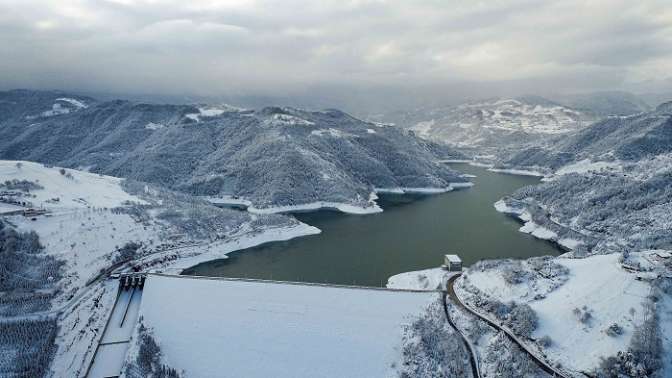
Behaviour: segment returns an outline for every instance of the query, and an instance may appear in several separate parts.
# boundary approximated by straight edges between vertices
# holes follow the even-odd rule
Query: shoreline
[[[520,209],[509,206],[502,198],[493,205],[493,206],[497,212],[510,216],[522,222],[523,226],[520,227],[518,231],[532,236],[538,239],[550,242],[557,246],[566,253],[574,251],[575,249],[581,242],[576,240],[558,237],[557,233],[538,224],[532,221],[530,213],[524,208]]]
[[[201,198],[216,206],[223,206],[241,209],[253,214],[286,214],[327,210],[338,211],[346,214],[361,215],[376,214],[384,211],[376,202],[378,198],[377,194],[425,194],[429,195],[447,193],[455,190],[473,187],[475,183],[469,182],[454,182],[445,187],[439,187],[435,188],[427,187],[408,187],[376,188],[370,193],[368,202],[369,206],[361,206],[340,202],[318,201],[304,204],[294,205],[277,206],[261,208],[257,207],[249,200],[225,195],[221,196],[203,196]]]

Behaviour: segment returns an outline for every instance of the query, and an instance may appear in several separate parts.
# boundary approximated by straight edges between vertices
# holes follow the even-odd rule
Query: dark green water
[[[210,261],[188,269],[184,273],[193,275],[239,277],[374,286],[384,286],[389,276],[403,272],[441,266],[444,253],[455,253],[460,255],[465,266],[482,259],[505,258],[522,258],[561,253],[556,246],[516,231],[521,226],[517,221],[496,211],[492,205],[497,200],[523,186],[538,183],[539,178],[501,174],[463,164],[453,164],[453,168],[478,177],[471,179],[475,187],[437,195],[426,196],[388,195],[378,201],[385,212],[371,215],[350,215],[329,211],[295,214],[301,221],[322,229],[322,234],[281,242],[274,242],[230,254],[229,259]]]

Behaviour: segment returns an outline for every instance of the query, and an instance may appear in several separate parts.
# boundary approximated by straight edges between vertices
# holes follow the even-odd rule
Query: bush
[[[605,330],[606,334],[612,337],[616,337],[623,334],[623,328],[617,324],[615,323],[614,323]]]
[[[514,304],[512,308],[509,318],[507,322],[512,331],[521,336],[530,337],[531,335],[538,326],[538,317],[534,310],[528,304]]]
[[[136,258],[139,250],[142,245],[138,243],[132,241],[127,243],[117,250],[117,254],[113,260],[113,264],[116,264],[130,261]]]
[[[583,306],[581,309],[577,308],[574,308],[573,313],[580,322],[584,324],[589,324],[592,319],[592,310],[590,310],[587,306]]]
[[[537,340],[537,343],[543,348],[548,348],[553,345],[553,342],[550,336],[546,335]]]
[[[25,192],[29,192],[32,190],[37,190],[44,189],[43,187],[35,182],[28,180],[22,180],[15,179],[11,180],[7,180],[3,183],[0,183],[0,188],[8,190],[17,190]]]

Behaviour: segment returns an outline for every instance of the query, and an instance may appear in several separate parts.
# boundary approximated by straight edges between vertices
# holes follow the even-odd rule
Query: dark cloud
[[[304,92],[312,88],[380,88],[401,91],[422,88],[479,88],[485,93],[508,88],[539,92],[620,88],[628,84],[664,78],[672,71],[672,8],[668,0],[633,1],[627,0],[584,1],[572,0],[545,2],[526,0],[475,1],[289,0],[281,1],[83,0],[0,0],[0,87],[54,88],[145,93],[182,93],[208,95],[231,93],[270,95]]]

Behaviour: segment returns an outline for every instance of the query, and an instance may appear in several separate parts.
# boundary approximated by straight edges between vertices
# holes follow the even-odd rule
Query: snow
[[[45,246],[44,253],[63,261],[63,277],[58,281],[59,292],[52,302],[50,314],[60,314],[58,322],[57,351],[51,368],[52,376],[82,376],[92,357],[94,348],[102,337],[103,345],[100,352],[105,363],[99,367],[94,366],[94,371],[106,375],[118,370],[125,354],[120,344],[104,344],[123,341],[130,337],[141,296],[135,295],[128,310],[126,322],[119,328],[119,312],[113,312],[109,332],[101,335],[116,294],[116,282],[99,282],[90,280],[98,276],[102,270],[111,266],[118,247],[132,241],[142,243],[146,256],[135,261],[139,264],[158,260],[152,267],[177,272],[201,262],[225,257],[230,252],[255,246],[263,243],[319,233],[320,229],[295,221],[289,221],[273,227],[242,223],[224,239],[207,239],[191,245],[179,244],[175,247],[165,249],[157,244],[165,240],[166,233],[171,231],[166,225],[152,218],[140,224],[126,212],[109,211],[115,207],[127,207],[128,202],[147,203],[140,198],[126,193],[121,186],[122,179],[66,169],[61,173],[59,168],[28,162],[0,161],[0,180],[30,180],[45,188],[32,190],[27,198],[37,207],[42,207],[49,212],[31,219],[21,215],[5,217],[21,231],[33,230],[38,233],[41,243]],[[251,220],[260,217],[253,214]],[[169,255],[170,259],[159,260]]]
[[[436,292],[405,292],[310,285],[193,278],[151,275],[147,278],[141,309],[144,323],[151,328],[159,341],[163,353],[174,369],[185,370],[187,377],[210,377],[221,376],[223,372],[232,377],[383,377],[396,375],[392,364],[401,359],[402,326],[438,297]]]
[[[448,163],[446,164],[455,163],[472,163],[472,160],[466,159],[442,159],[437,161],[440,163]]]
[[[185,114],[185,117],[192,120],[196,122],[200,122],[199,116],[201,115],[198,113],[188,113],[190,114]]]
[[[411,130],[418,134],[418,136],[425,138],[430,136],[430,131],[431,133],[432,128],[435,124],[435,120],[431,119],[433,120],[420,122],[411,127]]]
[[[377,198],[375,191],[370,194],[366,207],[347,203],[320,201],[297,205],[277,206],[260,208],[253,205],[248,201],[239,202],[247,206],[247,211],[256,214],[263,214],[286,213],[312,211],[323,210],[323,209],[340,211],[344,213],[361,215],[378,213],[384,211],[374,202]],[[225,196],[222,200],[226,200]],[[244,201],[239,199],[236,201]],[[228,202],[232,204],[236,202]]]
[[[4,213],[17,211],[20,210],[24,210],[24,208],[23,207],[11,204],[4,203],[0,203],[0,214]]]
[[[61,104],[57,103],[52,105],[52,109],[50,110],[45,111],[40,114],[43,117],[48,117],[70,113],[70,109],[65,107],[62,107]],[[34,118],[36,117],[31,117]]]
[[[264,121],[265,124],[273,126],[289,125],[310,126],[316,125],[315,123],[296,116],[291,115],[287,114],[274,114],[271,118]]]
[[[563,247],[570,250],[575,250],[578,246],[582,244],[582,241],[577,240],[569,238],[561,238],[557,240],[557,244],[558,244]]]
[[[286,213],[325,210],[336,210],[345,213],[362,215],[379,213],[383,211],[375,202],[378,193],[385,194],[438,194],[448,192],[456,189],[472,187],[475,184],[468,182],[463,183],[450,183],[448,187],[441,188],[413,187],[375,188],[369,197],[368,206],[360,206],[352,204],[335,202],[319,201],[303,204],[295,205],[264,207],[257,207],[249,200],[243,198],[226,195],[210,196],[204,196],[203,198],[214,204],[221,205],[244,206],[248,212],[256,214],[265,214]],[[329,175],[323,178],[328,179]]]
[[[503,200],[499,200],[494,205],[495,209],[499,212],[517,217],[525,223],[518,231],[529,234],[543,240],[553,241],[567,248],[572,249],[579,245],[582,242],[567,238],[558,238],[558,235],[554,232],[532,221],[530,213],[526,210],[522,208],[515,208],[510,206]]]
[[[122,179],[118,178],[69,169],[64,169],[66,174],[70,174],[72,178],[60,173],[58,167],[47,168],[42,164],[24,161],[0,160],[0,180],[4,181],[13,179],[34,181],[45,189],[30,191],[36,197],[28,199],[37,207],[46,207],[54,209],[98,207],[106,207],[110,208],[120,206],[126,201],[146,203],[140,199],[125,192],[120,186]],[[59,202],[49,201],[54,198],[59,198]],[[21,168],[17,167],[17,163],[21,163]]]
[[[131,336],[136,327],[143,291],[139,290],[126,290],[120,292],[115,306],[110,317],[99,347],[92,365],[88,377],[94,378],[118,376],[122,369],[130,343]]]
[[[623,270],[618,262],[619,254],[612,255],[596,256],[585,259],[561,259],[555,260],[570,269],[570,279],[562,286],[548,295],[546,299],[530,304],[539,316],[540,326],[535,332],[536,338],[548,334],[554,341],[554,345],[547,349],[547,353],[560,360],[563,365],[572,367],[577,370],[587,370],[598,365],[601,357],[613,356],[620,350],[626,350],[630,340],[634,326],[642,323],[644,314],[643,303],[649,292],[649,284],[636,280],[636,275]],[[573,308],[581,308],[585,305],[593,311],[593,318],[588,326],[580,323],[572,312]],[[613,323],[617,323],[624,328],[624,334],[618,337],[610,337],[603,332]],[[636,309],[633,317],[629,312],[630,308]]]
[[[84,297],[75,304],[72,309],[67,310],[59,319],[59,328],[56,342],[57,350],[50,370],[53,377],[83,377],[89,362],[93,356],[91,345],[95,346],[101,336],[100,334],[105,325],[108,318],[109,311],[111,311],[116,297],[118,285],[116,281],[107,281],[98,285],[84,295]]]
[[[34,181],[45,188],[29,192],[36,197],[27,199],[36,207],[44,208],[50,211],[46,216],[39,216],[32,220],[20,215],[10,217],[11,221],[22,231],[33,230],[38,233],[41,242],[45,247],[45,252],[65,262],[64,289],[82,288],[88,280],[98,274],[100,269],[110,265],[110,260],[117,247],[132,241],[160,240],[160,230],[156,225],[141,226],[128,214],[106,211],[101,208],[112,208],[121,206],[127,201],[142,203],[146,202],[125,192],[120,186],[121,179],[68,169],[64,171],[73,178],[66,177],[59,172],[59,168],[47,168],[40,164],[29,162],[21,162],[21,168],[16,167],[16,161],[0,161],[0,180],[4,181],[13,179]],[[64,300],[65,295],[60,295],[55,301],[59,303]],[[60,198],[54,202],[52,198]]]
[[[559,176],[572,173],[576,173],[580,174],[592,172],[613,171],[618,172],[622,171],[622,163],[618,162],[607,162],[603,161],[593,162],[588,159],[585,159],[578,162],[567,165],[559,169],[555,172],[555,176]]]
[[[328,128],[330,129],[323,129],[315,130],[311,131],[311,135],[316,136],[324,136],[326,135],[337,138],[341,138],[346,136],[350,136],[349,134],[345,133],[340,130],[332,128]]]
[[[106,330],[101,343],[113,343],[127,341],[129,340],[135,326],[143,294],[143,290],[122,290],[119,294],[116,304],[112,313]]]
[[[179,274],[183,270],[203,262],[219,259],[227,258],[227,254],[236,251],[254,247],[263,244],[276,241],[286,241],[298,237],[318,234],[322,231],[316,227],[299,222],[298,225],[268,228],[261,231],[250,232],[246,232],[244,226],[241,234],[228,237],[227,240],[211,243],[206,246],[200,245],[182,248],[179,252],[180,257],[179,260],[171,262],[169,267],[159,269],[164,272]],[[155,255],[139,261],[150,260],[156,258],[160,258],[160,254]]]
[[[542,177],[546,176],[543,173],[535,171],[530,170],[514,169],[503,169],[489,168],[488,171],[499,173],[502,173],[515,175],[530,176],[538,177]]]
[[[105,211],[95,211],[91,209],[81,209],[55,213],[48,217],[38,217],[33,221],[22,216],[11,217],[12,222],[16,224],[19,229],[24,231],[33,230],[37,232],[40,237],[40,241],[45,247],[45,253],[65,261],[66,276],[64,286],[82,288],[88,280],[98,274],[101,268],[109,266],[113,254],[117,248],[131,241],[142,241],[149,244],[149,240],[160,241],[161,229],[154,226],[143,227],[127,214],[117,214]]]
[[[95,361],[87,377],[95,378],[116,377],[120,375],[128,348],[129,343],[122,343],[118,344],[113,344],[101,345],[98,350],[95,359]]]
[[[520,232],[527,233],[540,239],[553,241],[557,240],[558,235],[554,232],[535,223],[531,221],[527,221],[519,230]]]
[[[206,196],[200,197],[206,200],[213,204],[218,205],[228,205],[241,206],[248,207],[252,205],[251,201],[241,198],[228,195],[218,195],[216,196]]]
[[[475,184],[466,182],[464,183],[450,183],[448,187],[439,188],[419,187],[404,187],[382,188],[374,188],[375,192],[381,194],[437,194],[449,192],[456,189],[472,187]]]
[[[67,98],[63,97],[65,98],[57,98],[56,101],[61,101],[66,102],[79,108],[89,108],[87,107],[89,106],[82,102],[82,101],[71,98]]]
[[[515,285],[507,284],[499,270],[468,271],[468,282],[490,296],[502,302],[514,301],[528,303],[539,317],[539,325],[531,337],[536,339],[548,335],[553,341],[552,345],[544,350],[549,359],[575,371],[589,371],[598,366],[601,358],[615,355],[618,351],[627,349],[634,327],[642,323],[644,319],[644,308],[643,304],[650,289],[647,283],[636,279],[637,275],[622,269],[619,260],[619,254],[593,256],[581,259],[557,258],[553,260],[569,269],[568,280],[559,286],[545,279],[535,279],[534,284],[527,282]],[[585,306],[592,312],[592,319],[587,323],[580,322],[572,311]],[[616,337],[608,336],[604,331],[615,322],[624,329],[624,334]],[[630,309],[634,309],[634,315],[631,314]],[[543,294],[540,298],[537,294]]]
[[[154,130],[165,128],[165,125],[163,124],[150,122],[145,125],[145,129]]]
[[[402,273],[389,277],[386,287],[394,289],[430,290],[440,289],[444,288],[444,284],[452,275],[458,272],[450,272],[441,268],[432,268],[423,270],[407,272]]]
[[[185,117],[192,120],[199,123],[202,117],[206,118],[211,117],[216,117],[228,112],[236,112],[244,110],[244,109],[224,104],[219,107],[211,106],[202,107],[198,108],[199,113],[193,113],[185,114]]]

